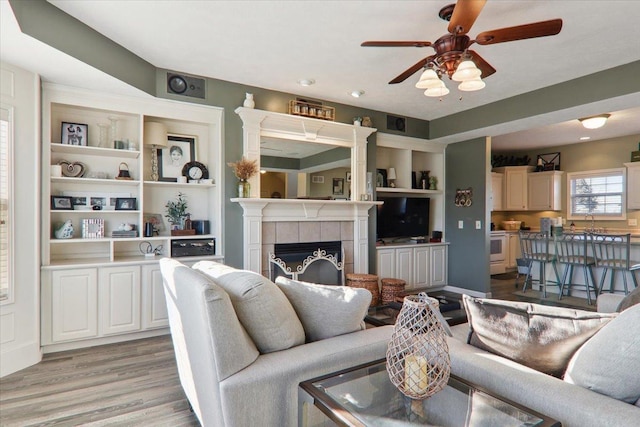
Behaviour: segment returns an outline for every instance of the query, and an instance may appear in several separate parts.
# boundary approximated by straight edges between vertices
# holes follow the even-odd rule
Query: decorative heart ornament
[[[86,171],[86,167],[83,163],[79,162],[71,162],[64,160],[62,160],[57,163],[62,167],[62,175],[66,177],[82,177]]]

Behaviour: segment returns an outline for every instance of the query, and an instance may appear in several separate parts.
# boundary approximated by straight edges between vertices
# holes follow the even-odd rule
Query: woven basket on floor
[[[406,284],[404,280],[400,279],[388,278],[382,278],[381,281],[381,298],[382,304],[387,304],[391,302],[395,301],[396,297],[403,292]]]
[[[360,288],[365,288],[371,292],[372,296],[371,306],[376,306],[380,304],[380,295],[378,283],[378,278],[376,275],[368,274],[361,274],[351,273],[346,275],[346,285],[351,287]]]
[[[393,333],[386,354],[386,365],[391,382],[405,395],[413,399],[426,399],[441,390],[447,385],[450,374],[450,363],[449,352],[444,329],[434,312],[438,310],[438,302],[433,298],[428,297],[426,293],[405,297],[403,305],[395,324]]]

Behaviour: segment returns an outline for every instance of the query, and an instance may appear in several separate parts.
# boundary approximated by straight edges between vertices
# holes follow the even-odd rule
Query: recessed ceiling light
[[[315,84],[315,81],[316,80],[307,78],[308,79],[301,79],[297,82],[299,85],[307,87],[312,85]]]
[[[361,97],[365,92],[362,90],[355,90],[351,92],[351,96],[357,98]]]
[[[591,139],[592,138],[588,136],[585,136],[578,138],[582,141]]]

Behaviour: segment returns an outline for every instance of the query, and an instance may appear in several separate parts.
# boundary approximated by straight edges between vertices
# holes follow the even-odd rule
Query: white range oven
[[[506,273],[506,235],[504,231],[492,231],[490,239],[490,275]]]

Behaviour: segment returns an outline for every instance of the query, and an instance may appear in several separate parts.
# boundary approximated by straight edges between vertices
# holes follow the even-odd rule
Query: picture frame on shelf
[[[115,210],[136,210],[137,208],[137,202],[136,198],[132,197],[128,197],[122,198],[123,197],[119,197],[115,199]]]
[[[61,143],[67,145],[83,146],[87,146],[88,136],[88,125],[84,124],[68,122],[61,122]]]
[[[86,218],[82,220],[82,238],[88,239],[95,238],[104,238],[104,219],[100,218]]]
[[[59,196],[51,195],[51,210],[73,210],[72,197],[64,196]]]
[[[63,195],[71,197],[72,201],[73,210],[116,210],[116,203],[118,198],[132,198],[132,193],[107,193],[87,192],[67,191],[63,191]],[[99,208],[95,208],[95,206],[99,206]]]
[[[196,138],[191,136],[168,135],[168,148],[157,149],[158,159],[158,166],[159,180],[166,182],[177,182],[177,178],[181,176],[183,168],[186,164],[196,160],[195,150]]]
[[[387,170],[385,169],[376,169],[377,174],[376,175],[376,187],[387,187]]]
[[[344,179],[342,178],[333,178],[333,194],[336,195],[343,195],[344,193]]]

